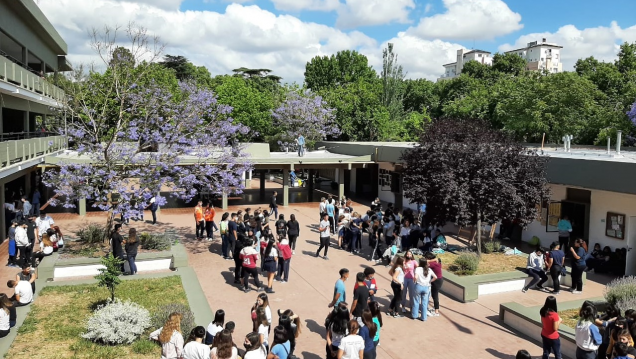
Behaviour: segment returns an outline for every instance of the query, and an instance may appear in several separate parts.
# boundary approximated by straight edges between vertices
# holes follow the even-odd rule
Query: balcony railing
[[[61,103],[63,101],[65,94],[60,88],[50,83],[45,79],[23,67],[10,58],[0,54],[0,81],[11,83],[20,87]]]
[[[0,142],[0,167],[3,168],[47,154],[67,148],[67,140],[65,136],[51,136],[49,137],[44,137]]]

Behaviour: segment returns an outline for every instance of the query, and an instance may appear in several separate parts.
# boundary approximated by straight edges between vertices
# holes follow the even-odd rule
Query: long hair
[[[404,265],[404,258],[402,257],[397,257],[389,272],[390,275],[393,276],[397,267],[400,266],[400,267]]]
[[[423,257],[419,259],[419,265],[423,270],[423,274],[426,275],[427,275],[429,269],[429,265],[427,259]]]
[[[265,326],[269,326],[269,322],[267,318],[265,310],[263,307],[260,307],[256,309],[257,321],[256,319],[257,325],[257,327],[261,325]]]
[[[330,322],[330,328],[335,334],[344,335],[346,334],[347,330],[348,323],[350,318],[350,314],[348,309],[339,306],[334,309],[332,318]]]
[[[225,318],[225,314],[224,310],[220,309],[216,311],[213,323],[219,326],[223,326],[224,324]]]
[[[347,327],[348,331],[348,335],[354,335],[358,334],[359,329],[359,325],[356,319],[353,319],[348,322]]]
[[[272,249],[275,243],[276,242],[272,239],[274,238],[270,238],[269,240],[263,256],[266,258],[270,256]]]
[[[381,310],[378,302],[376,301],[370,301],[368,306],[373,316],[373,317],[377,318],[380,324],[380,327],[384,326],[383,325]]]
[[[180,322],[183,315],[175,312],[170,315],[164,325],[159,336],[159,342],[162,344],[168,343],[172,336],[174,331],[181,333]]]
[[[5,311],[6,315],[10,313],[10,309],[8,308],[12,307],[12,303],[9,299],[6,294],[2,293],[1,295],[0,293],[0,308]]]
[[[377,326],[373,321],[373,316],[370,310],[368,309],[364,309],[362,315],[362,320],[365,326],[367,326],[369,330],[369,337],[374,338],[376,334],[378,329]]]
[[[541,317],[546,317],[549,313],[553,312],[557,312],[557,304],[556,297],[552,296],[548,296],[545,301],[544,306],[540,309],[540,313]]]
[[[279,325],[274,328],[274,330],[273,341],[271,345],[272,349],[275,345],[279,344],[283,344],[289,340],[288,332],[283,325]]]
[[[296,222],[296,219],[295,214],[291,214],[290,217],[290,221],[292,222]]]
[[[217,350],[217,357],[220,359],[228,359],[232,357],[233,340],[230,330],[225,329],[215,336],[215,343]]]
[[[295,338],[296,338],[300,335],[302,323],[300,317],[296,316],[296,318],[292,320],[296,326]],[[290,309],[286,309],[282,314],[287,316],[290,318],[292,318],[294,316],[294,312]]]
[[[265,356],[267,354],[264,349],[261,342],[260,341],[260,334],[256,332],[252,332],[247,334],[245,339],[244,346],[246,350],[246,352],[248,352],[256,350],[262,350]]]
[[[595,307],[583,305],[580,310],[579,313],[579,323],[586,321],[594,323],[596,318],[595,311]]]
[[[257,298],[262,300],[263,303],[260,307],[264,308],[269,306],[269,304],[268,297],[266,293],[260,293]]]
[[[50,239],[50,235],[49,237],[48,233],[44,233],[42,236],[42,241],[44,245],[44,246],[48,247],[52,247],[53,245],[53,244]]]
[[[226,221],[228,219],[229,215],[229,214],[230,213],[226,212],[224,213],[223,214],[221,220],[222,221]]]
[[[137,242],[137,232],[135,228],[130,228],[128,237],[127,242],[128,243],[133,243]]]

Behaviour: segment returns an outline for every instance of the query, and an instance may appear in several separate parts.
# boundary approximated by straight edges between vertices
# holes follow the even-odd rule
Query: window
[[[551,202],[548,206],[546,228],[546,232],[558,232],[557,226],[561,216],[561,202]]]
[[[542,63],[544,60],[544,58],[541,58]]]
[[[482,54],[478,54],[478,57],[482,57]]]
[[[555,59],[558,59],[559,58],[559,54],[555,54]]]

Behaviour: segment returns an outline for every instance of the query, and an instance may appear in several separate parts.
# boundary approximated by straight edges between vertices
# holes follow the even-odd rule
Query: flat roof
[[[559,48],[563,48],[563,46],[561,46],[554,44],[542,43],[540,43],[538,44],[522,48],[506,51],[504,53],[516,52],[519,51],[524,50],[524,51],[531,48],[544,46],[548,47]]]
[[[491,54],[491,52],[483,50],[475,49],[470,51],[469,51],[465,53],[464,54],[464,55],[472,53],[484,53]]]

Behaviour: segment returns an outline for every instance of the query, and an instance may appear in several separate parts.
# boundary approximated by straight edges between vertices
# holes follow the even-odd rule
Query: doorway
[[[636,250],[633,249],[636,247],[636,216],[631,216],[633,217],[629,217],[627,225],[628,225],[627,234],[627,254],[626,263],[625,274],[629,276],[636,275]]]
[[[587,242],[589,239],[589,204],[585,203],[566,201],[562,201],[561,208],[561,216],[568,216],[572,226],[571,239],[583,238]]]

